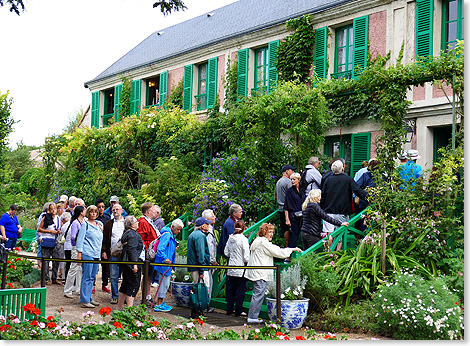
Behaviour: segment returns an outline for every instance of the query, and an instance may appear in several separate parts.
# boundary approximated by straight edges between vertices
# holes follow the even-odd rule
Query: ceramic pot
[[[190,281],[189,283],[183,282],[178,282],[172,281],[171,284],[171,290],[172,296],[177,306],[182,306],[189,307],[189,292],[193,284]]]
[[[281,300],[281,326],[287,329],[296,329],[301,328],[306,318],[308,310],[309,299],[302,299],[300,300]],[[272,298],[266,298],[268,315],[271,321],[277,322],[277,308],[276,299]]]

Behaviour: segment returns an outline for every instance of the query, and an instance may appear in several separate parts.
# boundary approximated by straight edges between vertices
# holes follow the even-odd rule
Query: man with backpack
[[[314,157],[310,157],[304,171],[301,173],[300,190],[305,192],[305,196],[308,196],[308,193],[313,189],[320,189],[321,182],[322,178],[322,174],[319,171],[320,161],[318,157],[312,156]]]
[[[121,204],[115,204],[112,209],[113,217],[105,223],[103,231],[102,254],[102,259],[113,261],[119,260],[111,255],[111,246],[117,243],[118,240],[122,237],[124,230],[124,218],[122,215],[123,210]],[[120,270],[118,264],[110,263],[109,266],[111,289],[111,304],[117,304],[119,295],[118,289]]]

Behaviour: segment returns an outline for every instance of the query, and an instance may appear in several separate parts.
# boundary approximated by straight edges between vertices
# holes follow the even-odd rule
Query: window
[[[464,39],[464,31],[463,0],[443,0],[442,23],[442,49],[446,51],[455,48],[457,43],[457,39],[462,40]]]
[[[268,60],[267,55],[268,57],[268,49],[269,48],[266,47],[255,50],[255,77],[254,90],[263,90],[267,91],[268,89]]]
[[[452,126],[450,125],[451,126],[435,127],[433,130],[433,163],[439,162],[442,156],[442,154],[439,150],[440,148],[445,147],[451,143],[452,137]]]
[[[147,107],[159,105],[160,93],[160,78],[158,75],[157,77],[153,77],[146,80],[146,105]]]
[[[364,133],[358,133],[349,135],[325,137],[324,154],[331,158],[343,158],[345,161],[345,173],[353,177],[358,170],[362,167],[362,161],[368,161],[370,158],[370,142],[371,134],[368,132]],[[325,169],[328,169],[328,162],[326,165]]]
[[[349,25],[337,29],[336,32],[335,69],[335,73],[331,76],[334,78],[345,78],[349,79],[352,77],[353,63],[353,44],[354,40],[353,35],[353,25]]]
[[[207,63],[203,63],[198,66],[198,95],[196,95],[197,103],[197,110],[203,110],[207,108],[206,106],[207,86]]]
[[[105,126],[109,125],[109,121],[114,115],[114,99],[115,95],[114,92],[114,88],[110,89],[108,89],[103,92],[104,94],[104,102],[103,121],[103,126]]]

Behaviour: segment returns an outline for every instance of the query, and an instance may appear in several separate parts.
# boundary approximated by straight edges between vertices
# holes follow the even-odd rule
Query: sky
[[[153,8],[153,0],[24,0],[25,10],[20,16],[10,12],[8,6],[0,7],[0,32],[2,38],[0,52],[0,95],[9,91],[9,95],[13,100],[11,114],[16,123],[9,137],[10,147],[14,149],[17,143],[22,142],[26,145],[42,146],[47,136],[60,133],[81,108],[86,109],[91,101],[91,93],[83,84],[95,77],[154,32],[203,14],[236,1],[237,0],[184,0],[188,9],[165,16],[161,13],[159,8]]]

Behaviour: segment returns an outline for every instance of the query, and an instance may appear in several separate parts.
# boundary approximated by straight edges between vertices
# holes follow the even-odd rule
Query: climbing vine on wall
[[[309,76],[313,60],[313,51],[315,36],[310,20],[311,16],[309,15],[304,15],[304,16],[293,19],[286,22],[286,29],[290,30],[295,32],[286,37],[284,41],[281,41],[277,51],[276,66],[280,80],[288,81],[298,79],[302,82],[306,82]]]

